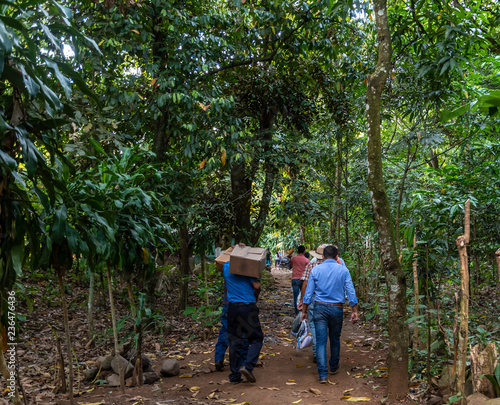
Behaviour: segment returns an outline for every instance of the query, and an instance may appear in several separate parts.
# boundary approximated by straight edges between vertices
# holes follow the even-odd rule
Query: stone
[[[161,368],[161,374],[164,376],[170,377],[171,376],[175,376],[179,375],[180,371],[180,367],[178,361],[175,359],[168,359],[166,360],[165,360]]]
[[[479,393],[475,393],[471,395],[466,397],[467,405],[483,405],[489,398],[484,395],[485,394]]]
[[[439,391],[443,397],[448,396],[453,392],[456,384],[456,377],[457,373],[452,374],[453,369],[453,365],[446,364],[443,368],[441,376],[438,383]]]
[[[99,371],[99,369],[97,368],[91,368],[84,371],[85,381],[93,381],[97,375]]]
[[[111,355],[107,355],[109,356],[100,356],[97,360],[97,365],[103,370],[111,370],[111,363],[113,359],[113,356]]]
[[[484,401],[484,405],[500,405],[500,398],[495,398],[493,399],[488,399],[485,403]]]
[[[122,367],[125,373],[125,379],[131,377],[133,372],[134,368],[124,357],[120,356]],[[115,356],[111,362],[111,366],[114,372],[115,373],[119,375],[119,365],[118,360]]]
[[[147,355],[143,354],[141,355],[142,361],[142,365],[143,371],[152,367],[152,361]],[[131,363],[135,366],[137,357],[135,353],[134,353],[131,358]]]
[[[99,380],[104,380],[106,379],[108,375],[113,374],[113,371],[111,370],[101,370],[97,378]]]
[[[158,373],[154,372],[144,372],[143,375],[143,383],[146,384],[152,384],[158,380],[159,380],[159,376]]]
[[[134,385],[133,378],[131,377],[129,378],[127,378],[125,382],[125,386],[128,387],[132,387],[138,385],[135,383]]]
[[[427,400],[426,405],[439,405],[443,404],[443,398],[438,396],[432,396]]]
[[[106,377],[106,381],[108,382],[109,386],[120,386],[120,379],[119,375],[112,373],[114,374],[111,374]]]

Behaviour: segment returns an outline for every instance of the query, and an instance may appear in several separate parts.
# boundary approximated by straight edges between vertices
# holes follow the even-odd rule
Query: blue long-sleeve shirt
[[[347,295],[351,307],[358,303],[358,301],[352,280],[349,271],[345,265],[340,265],[333,259],[327,259],[321,264],[314,267],[311,272],[304,297],[303,304],[310,304],[315,293],[315,301],[327,303],[344,303]]]

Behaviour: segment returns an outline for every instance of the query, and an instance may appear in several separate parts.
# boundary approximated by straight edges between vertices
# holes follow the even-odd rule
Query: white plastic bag
[[[301,325],[297,334],[297,345],[296,347],[297,351],[305,348],[312,345],[313,340],[307,320],[303,320],[305,321],[302,321]]]

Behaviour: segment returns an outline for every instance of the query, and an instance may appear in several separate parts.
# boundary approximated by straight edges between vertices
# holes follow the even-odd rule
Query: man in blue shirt
[[[337,263],[335,259],[338,255],[338,249],[334,246],[326,246],[323,255],[324,260],[322,264],[318,265],[311,270],[303,302],[301,320],[308,319],[308,307],[315,296],[313,321],[316,329],[316,345],[317,365],[320,383],[326,384],[328,374],[326,346],[328,338],[330,338],[330,355],[329,366],[331,374],[336,374],[339,368],[340,352],[340,339],[343,322],[343,309],[346,295],[352,308],[351,320],[354,324],[358,319],[357,298],[350,274],[346,266]]]
[[[263,345],[263,334],[259,318],[259,310],[256,304],[261,290],[260,279],[229,273],[230,263],[229,261],[224,264],[223,271],[227,293],[228,306],[227,323],[229,342],[229,360],[231,372],[229,379],[232,384],[238,384],[244,380],[240,377],[244,375],[247,381],[254,383],[256,380],[252,372],[259,358],[260,352]],[[244,362],[240,358],[240,353],[242,349],[244,337],[248,342],[248,353]]]

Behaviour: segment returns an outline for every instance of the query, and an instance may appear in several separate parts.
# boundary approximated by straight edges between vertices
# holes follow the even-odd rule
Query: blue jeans
[[[310,305],[308,307],[308,319],[310,320],[309,325],[311,334],[313,339],[312,348],[313,355],[315,358],[317,353],[316,350],[316,330],[315,325],[313,320],[314,318],[314,301],[312,301]]]
[[[221,323],[221,327],[219,331],[218,339],[215,348],[215,352],[214,359],[217,363],[217,361],[224,362],[225,353],[229,345],[229,342],[227,326],[227,322],[228,304],[223,303],[222,307],[222,311],[220,317]],[[248,342],[246,338],[243,341],[242,347],[240,353],[240,359],[244,362],[246,358],[248,350]]]
[[[296,316],[299,312],[299,311],[297,308],[297,304],[298,296],[302,287],[303,281],[299,279],[292,279],[292,285],[294,301],[294,308]]]
[[[328,337],[330,340],[330,354],[329,367],[332,372],[338,369],[340,357],[340,339],[343,322],[343,308],[338,306],[315,303],[314,314],[313,320],[315,325],[316,333],[316,341],[317,367],[320,379],[327,378],[328,374],[327,361],[327,352],[326,348]]]
[[[229,358],[231,373],[228,378],[232,382],[240,381],[241,377],[240,369],[243,365],[247,370],[252,371],[259,358],[260,352],[263,345],[263,339],[264,337],[259,319],[259,310],[255,303],[250,304],[230,303],[228,310],[228,316],[227,320],[229,341]],[[248,352],[246,358],[242,362],[241,354],[244,338],[248,340]]]

